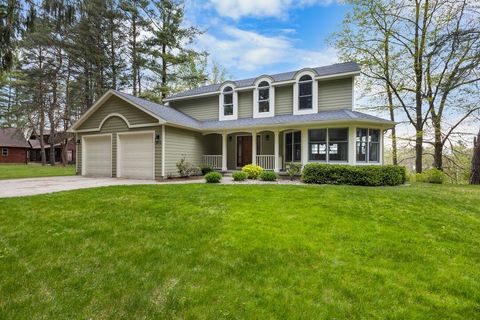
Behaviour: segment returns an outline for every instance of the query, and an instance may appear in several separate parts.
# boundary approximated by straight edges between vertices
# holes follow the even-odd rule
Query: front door
[[[248,164],[252,164],[252,137],[250,136],[237,136],[237,167],[242,167]]]

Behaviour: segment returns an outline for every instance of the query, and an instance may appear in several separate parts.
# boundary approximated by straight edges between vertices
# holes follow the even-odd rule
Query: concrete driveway
[[[76,176],[63,176],[61,177],[54,177],[32,178],[22,179],[0,180],[0,198],[43,194],[61,191],[71,190],[104,186],[123,185],[155,184],[160,183],[152,180],[118,179],[120,178],[99,178]]]

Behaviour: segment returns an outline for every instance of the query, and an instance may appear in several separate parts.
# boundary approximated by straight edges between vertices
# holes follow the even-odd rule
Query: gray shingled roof
[[[119,95],[163,119],[169,124],[177,125],[194,129],[207,131],[212,130],[219,130],[279,125],[285,124],[308,123],[314,122],[319,123],[325,122],[348,121],[355,121],[359,122],[364,121],[372,122],[382,124],[393,124],[393,122],[377,117],[356,111],[346,110],[338,110],[322,111],[317,113],[304,115],[286,115],[264,118],[248,118],[242,119],[221,121],[215,120],[201,122],[171,107],[165,106],[121,92],[115,91]]]
[[[5,147],[13,147],[26,148],[30,148],[30,146],[28,142],[25,138],[23,134],[19,129],[15,128],[0,128],[0,146]]]
[[[320,67],[312,68],[317,74],[319,76],[325,76],[360,71],[359,65],[355,62],[347,62],[345,63],[341,63],[325,66]],[[185,91],[167,97],[167,100],[191,96],[194,96],[200,94],[213,93],[218,91],[222,84],[212,84]],[[272,78],[274,82],[278,82],[292,80],[294,79],[295,75],[299,70],[294,71],[281,73],[277,74],[269,75],[261,75],[264,76],[268,76]],[[239,88],[252,86],[258,77],[253,78],[231,81]]]

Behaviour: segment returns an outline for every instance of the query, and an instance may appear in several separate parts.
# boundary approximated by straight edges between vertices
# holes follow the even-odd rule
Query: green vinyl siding
[[[323,111],[333,109],[352,109],[352,87],[353,83],[352,78],[341,78],[343,79],[338,79],[323,81],[318,82],[318,111]]]
[[[203,152],[203,138],[202,134],[196,132],[178,128],[166,126],[165,131],[165,175],[178,176],[178,171],[176,165],[183,157],[194,166],[199,166],[201,163]]]
[[[103,125],[100,131],[90,133],[76,133],[79,140],[86,136],[91,136],[97,134],[101,134],[112,133],[112,176],[116,178],[117,162],[117,133],[126,132],[153,131],[161,137],[161,126],[134,128],[129,129],[124,120],[119,117],[114,116],[107,119]],[[161,179],[161,144],[157,143],[155,146],[155,179]],[[82,174],[81,170],[82,166],[82,143],[77,146],[77,170],[78,174]]]
[[[156,118],[151,116],[145,112],[123,100],[115,96],[111,96],[108,100],[103,103],[92,115],[81,124],[78,130],[93,129],[98,128],[103,120],[110,114],[114,113],[118,113],[125,117],[131,125],[148,124],[158,123],[160,121]]]
[[[293,114],[293,85],[289,85],[285,86],[275,87],[275,115],[289,115]]]
[[[200,121],[213,120],[219,120],[218,109],[219,97],[217,93],[217,95],[206,97],[201,97],[183,100],[170,102],[170,106]]]
[[[205,155],[221,155],[222,153],[222,135],[218,134],[208,134],[210,135],[205,135],[203,138],[204,151]]]
[[[238,118],[252,118],[253,116],[253,90],[249,91],[238,92]]]

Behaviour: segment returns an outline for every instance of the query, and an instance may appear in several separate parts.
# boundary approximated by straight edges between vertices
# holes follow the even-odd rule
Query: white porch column
[[[227,133],[222,133],[222,171],[227,171]]]
[[[279,131],[274,131],[274,170],[275,172],[279,172],[280,170],[280,157],[279,153],[280,149],[279,142]]]
[[[352,165],[354,165],[356,161],[356,128],[355,126],[351,126],[350,128],[349,126],[349,143],[348,147],[349,151],[348,156],[348,163]]]
[[[308,162],[308,128],[302,128],[301,131],[301,160],[302,166],[305,166]]]
[[[257,134],[256,131],[252,131],[252,164],[256,165],[256,160],[257,152],[256,154],[257,148],[257,137],[256,139]]]

